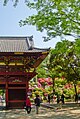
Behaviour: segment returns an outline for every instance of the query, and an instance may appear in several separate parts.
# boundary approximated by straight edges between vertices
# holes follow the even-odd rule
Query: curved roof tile
[[[39,48],[35,48],[34,45],[33,37],[31,36],[29,37],[0,37],[0,52],[44,52],[42,51],[46,52],[44,51],[49,51],[50,48],[44,49]]]

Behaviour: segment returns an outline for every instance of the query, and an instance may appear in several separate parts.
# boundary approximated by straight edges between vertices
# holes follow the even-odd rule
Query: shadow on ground
[[[61,107],[63,108],[57,108],[59,107],[55,104],[53,104],[49,105],[54,107],[52,108],[49,107],[49,108],[45,106],[46,107],[42,106],[41,106],[39,110],[39,114],[35,114],[35,109],[34,105],[30,114],[26,114],[28,113],[24,110],[26,109],[14,109],[10,110],[0,109],[0,119],[80,119],[80,108],[79,104],[69,103],[70,104],[66,104]]]

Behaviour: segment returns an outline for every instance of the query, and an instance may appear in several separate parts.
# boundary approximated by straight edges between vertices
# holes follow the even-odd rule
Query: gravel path
[[[26,113],[25,109],[19,109],[5,110],[0,110],[0,119],[80,119],[80,106],[76,104],[75,107],[72,103],[72,105],[64,106],[61,108],[57,108],[55,105],[53,109],[44,107],[41,106],[39,110],[39,114],[35,114],[35,109],[33,106],[31,113],[29,114]]]

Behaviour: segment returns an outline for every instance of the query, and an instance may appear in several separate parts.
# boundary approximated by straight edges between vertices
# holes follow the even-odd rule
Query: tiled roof
[[[36,48],[35,49],[33,40],[32,36],[30,37],[0,37],[0,52],[41,52],[49,50],[49,48],[47,49]]]

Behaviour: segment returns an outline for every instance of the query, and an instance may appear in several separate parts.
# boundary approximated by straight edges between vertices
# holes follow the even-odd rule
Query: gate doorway
[[[9,84],[8,87],[8,107],[13,108],[22,108],[20,107],[24,108],[25,104],[26,96],[26,84]]]
[[[5,109],[16,108],[24,108],[26,100],[27,89],[28,87],[26,82],[22,83],[24,82],[20,83],[22,82],[18,83],[20,82],[16,83],[11,83],[7,84],[7,86],[6,88],[6,84],[0,84],[0,109],[4,109],[7,108]]]

